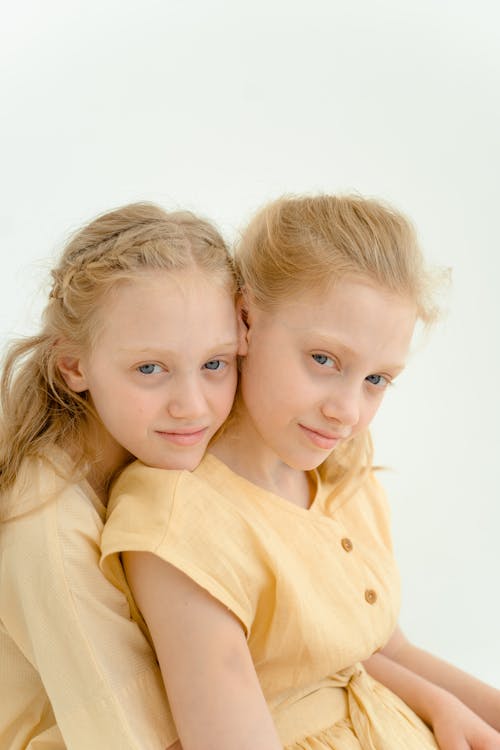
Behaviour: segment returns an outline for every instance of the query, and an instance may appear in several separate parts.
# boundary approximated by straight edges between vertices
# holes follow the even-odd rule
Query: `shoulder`
[[[189,515],[209,510],[211,517],[221,514],[233,513],[248,516],[253,497],[246,486],[249,484],[208,453],[194,471],[164,469],[149,467],[137,460],[125,468],[113,485],[108,506],[106,528],[119,524],[132,527],[136,524],[148,523],[148,532],[161,520],[162,525],[167,524],[173,510]]]
[[[168,532],[169,536],[178,534],[183,535],[186,531],[195,527],[213,537],[219,527],[237,524],[237,519],[246,524],[246,509],[238,506],[245,505],[245,498],[239,487],[221,480],[216,463],[208,455],[193,472],[153,468],[136,461],[126,467],[113,486],[108,504],[107,519],[103,536],[103,553],[131,550],[155,552]]]
[[[184,473],[189,483],[189,473],[181,471],[173,471],[149,467],[136,460],[124,469],[114,484],[110,493],[107,511],[107,519],[103,536],[103,551],[108,552],[115,547],[121,551],[134,548],[134,542],[140,543],[139,549],[145,550],[144,544],[148,545],[148,549],[157,545],[163,534],[163,530],[168,523],[178,484]]]
[[[389,522],[390,510],[386,492],[380,480],[380,471],[372,470],[368,474],[360,489],[360,492],[365,502],[371,507],[375,517],[381,522]]]
[[[367,539],[379,539],[383,546],[392,549],[392,545],[390,528],[391,520],[390,508],[384,488],[379,480],[380,472],[372,469],[365,474],[361,481],[346,488],[339,499],[338,504],[332,504],[336,516],[351,527],[356,528],[359,534],[366,535]]]
[[[191,555],[196,548],[196,553],[223,559],[245,560],[245,565],[272,553],[272,540],[276,538],[276,529],[282,527],[282,506],[269,501],[267,493],[243,479],[214,456],[207,454],[198,467],[192,472],[167,470],[148,467],[137,461],[127,467],[114,485],[108,507],[108,515],[102,538],[102,552],[104,558],[124,552],[150,552],[164,558],[172,555],[175,548],[180,554]]]
[[[182,499],[187,495],[192,484],[192,476],[189,472],[148,467],[139,461],[135,461],[124,469],[112,487],[107,509],[107,517],[101,540],[101,566],[106,575],[117,586],[115,571],[121,571],[119,555],[124,552],[156,552],[165,538],[170,527],[174,506],[178,500],[179,492]],[[187,507],[193,513],[197,512],[188,501]],[[192,495],[203,496],[203,492]]]
[[[25,458],[22,463],[15,482],[1,497],[1,521],[8,521],[38,508],[53,496],[57,494],[63,483],[57,472],[55,467],[47,456],[33,456]]]
[[[326,478],[319,475],[319,485],[320,491],[325,499],[325,505],[337,509],[345,506],[358,507],[362,504],[367,504],[374,507],[387,508],[387,500],[385,491],[378,478],[379,471],[372,468],[365,471],[362,475],[350,479],[346,484],[330,481]]]
[[[104,521],[104,508],[87,483],[80,477],[75,476],[71,459],[61,449],[55,449],[37,456],[27,457],[23,462],[14,485],[1,496],[0,522],[6,522],[7,527],[11,521],[20,522],[24,519],[28,520],[34,517],[39,521],[47,515],[51,515],[57,512],[61,516],[61,509],[66,505],[72,509],[73,514],[78,515],[78,509],[87,506]],[[85,502],[76,502],[76,496]]]
[[[122,504],[128,500],[129,504],[135,499],[147,504],[157,504],[163,498],[171,497],[174,493],[180,477],[184,474],[190,474],[181,470],[167,470],[147,466],[138,460],[136,460],[124,469],[114,483],[111,490],[108,506],[108,517]]]

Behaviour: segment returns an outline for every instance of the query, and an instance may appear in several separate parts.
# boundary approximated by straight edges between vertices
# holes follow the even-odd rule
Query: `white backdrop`
[[[500,492],[498,486],[500,399],[498,176],[500,165],[500,13],[496,0],[307,0],[85,0],[18,0],[2,10],[0,49],[1,75],[1,211],[0,340],[36,329],[49,261],[71,231],[100,212],[136,199],[154,200],[168,208],[187,207],[213,218],[230,239],[259,204],[284,192],[353,190],[390,200],[415,220],[427,255],[435,263],[453,267],[454,280],[445,321],[415,353],[411,367],[388,397],[374,427],[378,461],[395,469],[384,474],[393,509],[395,541],[404,587],[402,626],[416,642],[500,687],[500,613],[499,570]]]

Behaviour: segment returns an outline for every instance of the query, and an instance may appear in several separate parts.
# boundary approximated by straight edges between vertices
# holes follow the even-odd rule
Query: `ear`
[[[239,343],[238,352],[238,356],[246,356],[248,349],[249,320],[248,313],[248,307],[244,293],[241,293],[238,298],[236,306],[238,331],[238,339]]]
[[[75,356],[68,355],[62,356],[57,360],[57,365],[60,372],[68,387],[75,392],[82,392],[88,389],[87,383],[80,358]]]

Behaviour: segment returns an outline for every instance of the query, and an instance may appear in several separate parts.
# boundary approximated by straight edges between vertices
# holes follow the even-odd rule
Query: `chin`
[[[318,455],[318,454],[312,456],[308,459],[304,459],[301,463],[301,469],[304,471],[311,471],[317,469],[326,461],[331,457],[334,451],[333,450],[328,452],[325,451]]]
[[[317,469],[323,464],[326,459],[321,459],[323,460],[318,460],[314,462],[311,462],[303,466],[302,469],[304,471],[312,471]]]
[[[169,466],[164,466],[163,468],[173,469],[180,470],[192,471],[196,469],[200,463],[205,453],[206,447],[201,452],[197,454],[184,457],[177,457],[169,463]]]
[[[308,460],[303,457],[299,458],[295,460],[291,459],[284,462],[291,468],[298,471],[311,471],[318,468],[329,456],[329,454],[325,456],[318,456],[312,457]]]
[[[176,468],[187,471],[194,471],[199,465],[202,459],[202,455],[201,457],[194,461],[189,462],[189,461],[184,464],[184,465],[177,467]]]
[[[152,468],[166,470],[180,470],[193,471],[199,464],[203,457],[205,451],[199,455],[195,456],[187,456],[183,457],[179,456],[174,456],[170,458],[146,457],[136,456],[143,464]]]

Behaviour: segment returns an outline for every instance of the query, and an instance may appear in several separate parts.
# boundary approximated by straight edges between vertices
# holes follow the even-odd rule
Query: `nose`
[[[206,414],[206,401],[205,396],[198,378],[193,373],[185,376],[177,376],[170,381],[169,386],[168,403],[167,408],[168,412],[174,419],[193,420],[198,419]]]
[[[329,392],[322,405],[322,412],[327,419],[335,421],[344,426],[352,428],[357,424],[360,418],[361,398],[361,391],[356,383],[339,382],[340,378],[335,384],[335,388]]]

